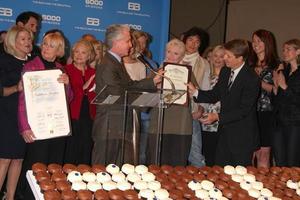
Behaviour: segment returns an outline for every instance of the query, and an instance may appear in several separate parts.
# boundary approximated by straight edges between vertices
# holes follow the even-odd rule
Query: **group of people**
[[[5,32],[4,40],[0,46],[0,119],[1,129],[0,154],[0,188],[6,179],[6,199],[13,200],[16,192],[25,199],[33,199],[32,194],[25,177],[26,173],[35,162],[51,163],[96,164],[104,164],[128,162],[133,164],[136,148],[134,140],[138,139],[139,164],[155,164],[157,147],[161,145],[160,164],[205,166],[220,165],[252,165],[268,167],[273,164],[280,166],[300,166],[299,149],[297,145],[300,141],[300,39],[291,39],[283,44],[281,60],[277,54],[275,36],[269,31],[261,29],[253,33],[251,42],[241,39],[235,39],[202,52],[206,39],[202,29],[194,27],[183,33],[181,39],[172,39],[166,45],[164,62],[183,65],[190,68],[191,75],[190,82],[186,83],[189,102],[183,105],[171,105],[164,110],[163,129],[161,144],[157,143],[159,109],[129,110],[124,142],[123,132],[124,124],[124,105],[96,105],[91,103],[97,94],[105,89],[104,94],[123,96],[125,90],[133,90],[156,92],[161,88],[164,74],[163,63],[159,65],[152,60],[151,53],[148,49],[149,35],[144,32],[130,29],[127,25],[112,25],[107,27],[104,42],[97,40],[95,36],[88,34],[82,36],[72,47],[68,58],[66,38],[60,30],[50,30],[44,34],[40,47],[34,45],[34,37],[37,32],[41,18],[39,14],[32,12],[24,12],[17,17],[15,25]],[[45,70],[59,69],[63,72],[58,78],[59,83],[64,84],[70,113],[72,132],[71,136],[40,140],[35,140],[35,134],[31,129],[27,116],[22,80],[22,74],[29,71]],[[147,69],[137,58],[137,54],[141,55],[157,73]],[[137,116],[139,124],[135,127],[130,120]],[[134,135],[137,127],[138,137]]]

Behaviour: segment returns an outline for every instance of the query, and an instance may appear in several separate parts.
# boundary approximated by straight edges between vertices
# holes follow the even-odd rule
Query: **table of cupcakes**
[[[300,199],[300,168],[296,167],[289,168],[285,167],[257,168],[250,166],[246,167],[240,166],[232,166],[228,165],[224,167],[216,166],[211,167],[177,166],[161,165],[163,166],[153,165],[148,166],[142,165],[134,166],[130,164],[125,164],[121,166],[110,164],[106,166],[102,165],[95,165],[91,166],[82,164],[77,166],[70,164],[61,165],[55,164],[46,165],[42,163],[35,163],[27,173],[27,178],[36,199],[55,200],[120,200],[151,199],[163,200],[174,199],[218,199],[222,200],[231,199],[241,200],[246,199],[272,200],[281,199],[285,200],[296,199]]]

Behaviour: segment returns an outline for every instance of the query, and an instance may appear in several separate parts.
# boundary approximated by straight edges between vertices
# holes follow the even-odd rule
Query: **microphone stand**
[[[141,62],[152,72],[156,75],[160,76],[164,78],[168,81],[171,86],[172,90],[172,93],[170,94],[175,94],[177,93],[175,87],[175,86],[172,80],[168,77],[164,75],[160,74],[153,69],[148,62],[144,59],[144,55],[139,53],[137,53],[136,56],[137,59]]]

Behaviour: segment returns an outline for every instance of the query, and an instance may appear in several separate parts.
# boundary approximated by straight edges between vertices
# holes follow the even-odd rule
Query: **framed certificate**
[[[70,135],[71,134],[70,123],[68,108],[64,84],[58,82],[58,78],[62,71],[58,69],[48,70],[25,72],[23,76],[23,83],[25,98],[25,102],[27,114],[28,121],[31,128],[33,132],[36,137],[36,140],[40,140]]]
[[[164,70],[165,71],[164,76],[169,78],[173,83],[175,87],[175,90],[177,90],[181,92],[185,92],[184,94],[180,96],[177,100],[175,100],[174,104],[187,105],[188,103],[187,87],[185,84],[189,82],[191,77],[191,67],[188,65],[169,63],[164,62],[163,66]],[[163,89],[166,90],[172,90],[172,88],[171,84],[169,80],[165,78],[163,78]]]

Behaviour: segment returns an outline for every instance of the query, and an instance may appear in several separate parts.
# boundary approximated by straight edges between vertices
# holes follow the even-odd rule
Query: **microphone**
[[[155,74],[164,78],[168,81],[172,88],[172,94],[176,94],[176,91],[175,86],[171,79],[168,77],[164,75],[162,75],[156,72],[146,59],[145,59],[143,54],[139,53],[136,53],[135,55],[136,59],[137,59],[142,63],[152,72]]]

